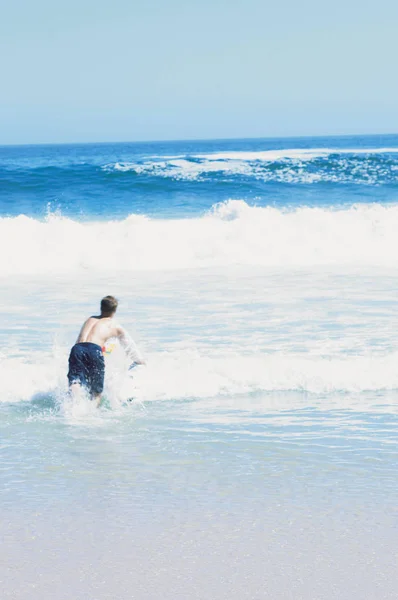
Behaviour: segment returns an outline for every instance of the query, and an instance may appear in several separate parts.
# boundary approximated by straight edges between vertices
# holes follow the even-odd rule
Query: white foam
[[[21,358],[7,358],[4,356],[0,358],[0,376],[1,382],[0,402],[11,402],[31,400],[36,394],[48,394],[55,393],[59,386],[59,379],[58,375],[60,371],[59,365],[54,361],[43,364],[39,361],[27,363]]]
[[[287,149],[260,151],[241,151],[223,152],[195,155],[195,158],[205,159],[211,161],[215,161],[222,160],[227,161],[231,160],[248,161],[265,161],[269,162],[276,161],[283,159],[288,159],[311,160],[314,158],[322,156],[327,156],[333,152],[329,149],[315,149]]]
[[[50,216],[44,222],[24,216],[0,219],[0,276],[41,274],[55,277],[60,274],[94,272],[128,272],[156,270],[193,269],[207,267],[226,267],[232,265],[247,265],[284,268],[307,267],[318,265],[395,267],[398,253],[398,206],[362,205],[340,210],[302,207],[293,211],[280,210],[272,207],[251,207],[243,201],[234,200],[216,205],[210,213],[199,218],[162,220],[133,215],[121,221],[82,223],[59,216]]]
[[[171,158],[170,160],[164,161],[148,161],[144,163],[117,163],[113,165],[107,165],[104,170],[113,170],[123,172],[133,172],[139,175],[145,174],[169,178],[189,180],[196,180],[200,175],[204,174],[222,172],[230,172],[236,174],[250,174],[250,170],[241,160],[232,160],[228,161],[211,159],[198,162],[193,161],[186,158]]]
[[[333,154],[348,155],[379,154],[394,153],[398,153],[398,147],[393,147],[389,148],[362,148],[348,149],[334,148],[286,149],[259,151],[238,151],[211,153],[195,155],[196,158],[218,161],[219,160],[261,161],[265,161],[269,162],[276,161],[283,159],[304,160],[311,160],[315,158],[329,156]]]
[[[210,177],[217,173],[236,176],[241,175],[264,181],[277,181],[287,183],[311,184],[319,182],[373,184],[395,180],[395,171],[398,165],[368,160],[368,155],[398,154],[398,148],[381,148],[342,149],[336,148],[322,148],[300,149],[294,148],[258,151],[231,151],[171,157],[147,157],[144,161],[109,164],[102,167],[106,171],[132,172],[138,175],[193,181]],[[325,160],[318,164],[316,170],[306,167],[312,161],[320,158]],[[327,159],[333,155],[333,162]]]
[[[332,359],[293,354],[260,354],[249,356],[209,358],[176,352],[152,357],[149,367],[137,374],[135,396],[143,400],[200,397],[210,397],[222,395],[240,394],[245,395],[255,392],[290,391],[302,391],[316,393],[353,392],[398,389],[398,373],[396,367],[397,353],[381,357],[364,356],[337,358]]]
[[[133,379],[118,372],[117,378],[109,367],[107,373],[105,392],[113,407],[133,396],[137,401],[172,400],[237,395],[244,397],[251,393],[264,392],[293,391],[328,394],[339,392],[385,391],[398,389],[397,353],[390,353],[383,356],[364,355],[328,358],[316,357],[306,354],[279,353],[271,354],[258,353],[251,356],[201,356],[198,352],[176,351],[149,355],[148,366],[136,369]],[[0,364],[0,375],[2,383],[0,402],[14,402],[31,399],[37,396],[50,396],[61,399],[66,413],[84,416],[92,405],[88,401],[72,407],[65,393],[67,389],[67,363],[66,352],[63,361],[49,360],[45,363],[26,364],[23,359],[3,359]]]

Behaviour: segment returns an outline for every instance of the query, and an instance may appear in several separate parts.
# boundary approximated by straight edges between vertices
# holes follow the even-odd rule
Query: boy
[[[80,390],[82,386],[86,387],[90,395],[91,399],[95,399],[99,407],[104,384],[105,363],[103,355],[106,342],[111,338],[118,338],[127,355],[133,362],[131,366],[138,364],[145,364],[133,341],[121,326],[115,322],[114,317],[118,304],[117,300],[112,296],[106,296],[101,301],[101,315],[89,317],[83,325],[78,337],[76,344],[72,347],[69,358],[69,366],[68,379],[71,393],[74,397]]]

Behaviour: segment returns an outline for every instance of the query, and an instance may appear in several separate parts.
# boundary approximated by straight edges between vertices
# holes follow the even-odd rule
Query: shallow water
[[[4,553],[0,568],[3,598],[30,600],[163,598],[382,599],[396,597],[398,331],[394,185],[395,150],[361,155],[366,140],[353,152],[343,153],[354,142],[339,140],[339,156],[302,147],[299,157],[285,148],[282,160],[272,147],[212,147],[224,157],[208,157],[209,148],[191,147],[191,158],[166,160],[167,147],[160,158],[136,157],[129,147],[105,160],[103,146],[93,159],[93,149],[59,149],[56,157],[76,194],[85,192],[69,162],[80,153],[84,163],[94,160],[97,170],[89,170],[88,190],[95,180],[105,194],[104,177],[134,176],[133,191],[151,177],[146,199],[150,219],[126,218],[128,179],[112,183],[120,193],[108,219],[85,197],[83,218],[76,217],[76,206],[70,199],[68,220],[59,214],[39,221],[39,191],[36,208],[19,221],[14,210],[0,224],[9,236],[8,257],[0,267],[2,298],[0,374],[0,499],[2,508],[0,527]],[[118,348],[108,357],[104,401],[99,411],[86,398],[74,403],[67,394],[67,357],[83,319],[97,311],[99,299],[110,292],[120,298],[119,318],[135,339],[149,363],[127,375],[124,353]],[[52,152],[18,154],[8,159],[14,180],[35,177]],[[283,172],[275,206],[266,205],[266,192],[255,208],[240,177],[275,181]],[[298,200],[310,175],[314,186],[325,185],[327,199],[304,207]],[[206,216],[200,213],[205,191],[211,188],[219,201],[234,188],[236,193]],[[353,208],[353,198],[371,187],[380,203]],[[167,180],[166,190],[163,204],[154,197],[155,182]],[[332,179],[343,174],[355,179],[355,190],[344,186]],[[196,199],[180,207],[173,193],[187,194],[189,189]],[[287,185],[298,206],[293,211],[284,203]],[[29,239],[29,250],[13,251],[20,239]],[[349,195],[338,207],[330,205],[345,194]],[[257,151],[255,158],[241,153]],[[369,180],[377,173],[377,186]]]
[[[394,364],[398,356],[393,295],[396,279],[392,274],[374,276],[369,290],[369,274],[291,272],[283,274],[235,269],[230,272],[135,276],[134,286],[113,278],[79,285],[37,282],[29,301],[45,311],[40,318],[25,306],[22,296],[28,282],[14,282],[6,291],[15,300],[6,318],[14,345],[2,365],[8,401],[0,403],[2,451],[1,467],[3,519],[1,527],[7,555],[2,571],[7,575],[6,598],[108,598],[190,597],[235,598],[393,598],[397,583],[395,563],[398,396]],[[133,330],[149,361],[123,386],[115,375],[123,373],[123,355],[116,352],[108,359],[107,397],[99,411],[88,401],[73,405],[66,395],[66,360],[81,314],[86,314],[101,289],[116,289],[121,298],[120,317]],[[372,351],[361,354],[357,351],[372,344]]]

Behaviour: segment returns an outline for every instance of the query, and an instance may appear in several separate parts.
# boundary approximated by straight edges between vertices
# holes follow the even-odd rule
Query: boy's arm
[[[133,363],[141,365],[145,365],[146,363],[133,340],[129,335],[123,328],[119,326],[116,331],[118,331],[117,336],[128,357],[132,360]]]

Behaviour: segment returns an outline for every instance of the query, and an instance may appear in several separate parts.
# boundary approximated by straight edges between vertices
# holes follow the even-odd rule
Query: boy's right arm
[[[118,327],[117,330],[118,331],[117,336],[128,357],[133,361],[131,362],[140,365],[145,365],[146,363],[138,349],[136,345],[130,336],[122,327]]]

